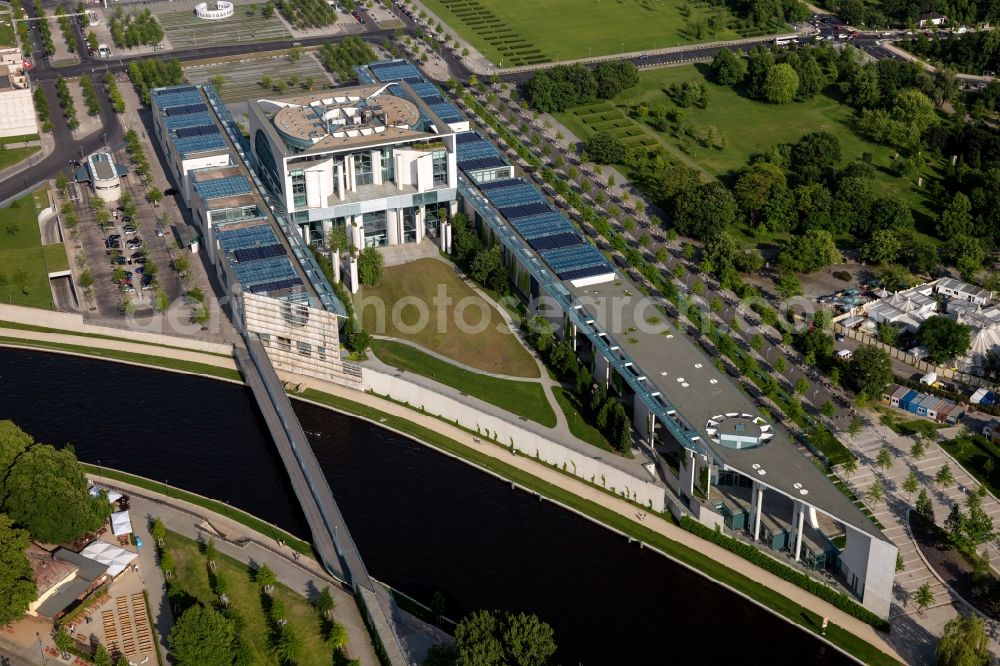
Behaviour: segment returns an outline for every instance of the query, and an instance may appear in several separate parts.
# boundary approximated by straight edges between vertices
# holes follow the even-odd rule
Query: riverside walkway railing
[[[245,348],[237,347],[235,356],[239,367],[254,395],[283,462],[312,534],[313,545],[323,565],[332,574],[349,582],[360,602],[359,607],[385,660],[393,666],[407,666],[409,662],[391,622],[392,608],[385,608],[333,496],[328,484],[282,385],[258,339],[244,333]]]

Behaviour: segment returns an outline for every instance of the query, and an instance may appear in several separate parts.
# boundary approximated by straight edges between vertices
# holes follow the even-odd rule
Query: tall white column
[[[401,237],[399,233],[398,217],[395,209],[390,209],[385,212],[386,218],[387,242],[388,245],[398,245],[401,241]]]
[[[356,293],[359,289],[358,266],[358,261],[356,256],[352,252],[349,261],[350,285],[351,293]]]
[[[444,225],[446,232],[446,252],[451,255],[452,252],[452,226],[450,222],[448,222]]]
[[[338,160],[335,164],[335,172],[337,195],[341,202],[344,198],[345,192],[345,167],[344,162]]]
[[[756,501],[754,519],[753,540],[755,541],[759,540],[759,536],[761,521],[763,494],[763,486],[755,482],[753,489]]]
[[[415,207],[413,212],[414,216],[416,236],[416,242],[420,243],[426,234],[426,229],[423,212],[423,207]]]
[[[357,187],[354,159],[354,155],[348,155],[345,159],[346,176],[347,188],[352,192],[356,191]]]
[[[373,184],[379,185],[382,184],[382,154],[380,150],[372,150],[370,151],[373,173]]]
[[[311,230],[309,224],[299,224],[298,227],[300,234],[307,245],[311,243]]]
[[[447,253],[447,239],[443,225],[440,229],[438,240],[439,244],[439,250],[443,253]]]
[[[330,256],[333,267],[333,273],[334,283],[340,283],[341,279],[340,273],[341,269],[341,250],[336,248],[330,250]]]

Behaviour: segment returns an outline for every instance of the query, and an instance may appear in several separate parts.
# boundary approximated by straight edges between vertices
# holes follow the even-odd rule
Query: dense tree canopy
[[[626,146],[620,139],[609,131],[602,130],[592,134],[585,142],[585,150],[589,158],[598,164],[614,164],[623,162],[626,154]]]
[[[987,635],[984,621],[976,615],[965,616],[959,615],[947,621],[936,649],[936,662],[938,666],[984,666],[990,662],[989,640]]]
[[[362,285],[376,286],[380,281],[383,273],[384,265],[384,258],[377,248],[371,247],[367,247],[358,255],[358,278]]]
[[[2,420],[0,424],[0,507],[6,496],[6,482],[9,471],[15,460],[34,443],[33,439],[9,420]]]
[[[551,627],[534,615],[503,612],[479,611],[466,616],[456,627],[453,646],[434,649],[428,656],[425,666],[545,666],[556,649]]]
[[[798,74],[788,63],[780,63],[769,68],[762,89],[762,97],[767,101],[774,104],[788,103],[794,100],[798,93],[800,83]]]
[[[848,374],[850,382],[858,393],[871,398],[878,397],[885,388],[892,380],[893,376],[891,360],[887,352],[876,347],[865,345],[856,349],[848,366]]]
[[[236,639],[236,632],[232,622],[216,610],[199,605],[194,605],[185,610],[175,624],[169,635],[169,643],[171,654],[180,666],[231,666],[233,662],[234,643]]]
[[[798,272],[811,273],[840,261],[841,257],[830,233],[824,230],[809,230],[804,234],[791,237],[779,254],[779,263],[785,268]]]
[[[8,472],[3,509],[18,525],[28,530],[33,538],[48,543],[60,543],[72,540],[85,532],[98,529],[110,514],[110,505],[105,496],[92,496],[88,491],[89,484],[72,451],[67,448],[59,450],[45,444],[34,444],[18,457]]]
[[[696,238],[702,239],[715,235],[724,230],[735,221],[737,206],[734,196],[723,184],[717,181],[711,181],[678,196],[674,208],[674,223],[680,233]]]
[[[639,84],[638,70],[633,63],[626,61],[607,61],[599,64],[592,70],[580,64],[560,66],[539,71],[525,84],[523,89],[526,100],[531,108],[544,112],[559,112],[571,107],[588,103],[598,98],[607,99],[613,97],[625,89]]]
[[[939,315],[923,320],[917,332],[917,340],[926,349],[929,359],[935,363],[940,364],[959,356],[964,355],[970,344],[971,328],[965,324],[961,324],[946,316]]]
[[[13,521],[7,516],[0,513],[0,601],[0,626],[5,626],[21,618],[37,595],[37,589],[31,565],[26,555],[28,546],[29,536],[26,530],[13,527]]]
[[[743,80],[745,73],[745,66],[741,57],[736,56],[729,48],[722,48],[715,57],[711,66],[714,80],[721,85],[733,85]]]

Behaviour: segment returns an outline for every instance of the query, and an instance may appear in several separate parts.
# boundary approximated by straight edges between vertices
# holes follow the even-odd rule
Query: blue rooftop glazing
[[[160,107],[168,118],[169,117],[181,116],[191,114],[202,113],[207,111],[207,106],[203,103],[198,103],[196,104],[188,104],[177,106],[172,106]]]
[[[216,236],[222,249],[227,253],[240,249],[254,247],[260,247],[277,244],[278,240],[270,224],[259,224],[259,225],[231,230],[221,231]]]
[[[255,291],[255,287],[261,290],[273,290],[285,287],[273,286],[278,283],[287,283],[286,287],[302,283],[288,256],[278,256],[265,259],[261,259],[243,262],[234,262],[232,266],[237,278],[244,289]]]
[[[509,220],[510,219],[551,212],[551,209],[547,203],[541,202],[532,203],[504,208],[500,209],[502,214]]]
[[[583,243],[582,239],[575,233],[557,233],[528,239],[528,244],[537,251],[542,251],[579,245]]]
[[[204,181],[200,182],[196,181],[193,186],[204,201],[252,193],[252,188],[248,179],[243,175],[234,176]]]
[[[164,123],[168,130],[175,130],[181,128],[212,124],[212,117],[206,112],[195,112],[190,114],[170,115],[164,119]]]
[[[184,86],[176,88],[170,88],[158,91],[154,91],[152,94],[160,108],[166,108],[198,103],[202,102],[202,98],[199,90],[193,86]]]
[[[509,166],[504,160],[499,157],[485,157],[475,159],[459,160],[457,163],[462,169],[468,172],[479,171],[486,169],[499,168]]]
[[[511,184],[505,187],[487,189],[484,193],[487,199],[495,206],[500,209],[532,203],[545,201],[543,195],[531,185],[518,179]],[[499,181],[509,183],[510,181]]]
[[[508,217],[508,220],[521,236],[528,240],[545,236],[567,233],[575,233],[575,227],[562,215],[554,211],[550,211],[542,213],[518,217]]]
[[[413,64],[403,61],[389,61],[391,62],[375,63],[370,65],[370,69],[383,81],[413,78],[424,79],[420,72]]]
[[[226,142],[216,128],[216,133],[202,136],[195,136],[184,138],[178,138],[174,140],[174,144],[178,151],[182,155],[226,148]]]
[[[572,279],[609,272],[610,269],[605,258],[598,250],[588,243],[581,243],[576,245],[540,251],[539,253],[545,261],[561,279]]]

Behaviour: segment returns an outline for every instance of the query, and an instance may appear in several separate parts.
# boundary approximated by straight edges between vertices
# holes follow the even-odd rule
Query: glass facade
[[[387,245],[387,228],[386,211],[381,211],[363,214],[364,241],[365,247],[381,247]]]
[[[279,193],[284,191],[280,180],[276,163],[266,136],[263,131],[257,130],[254,140],[255,152],[257,156],[259,165],[259,171],[273,192]]]
[[[402,218],[403,235],[402,242],[407,243],[416,242],[416,209],[412,207],[401,209],[400,214]]]
[[[356,185],[360,186],[373,184],[374,180],[372,160],[371,152],[353,153]]]
[[[392,147],[387,147],[382,149],[382,183],[391,183],[395,181],[394,168],[394,159]]]
[[[448,182],[448,153],[444,148],[432,151],[432,161],[433,183],[435,186],[440,185],[446,185]]]
[[[289,173],[291,179],[292,185],[293,207],[298,208],[305,207],[307,202],[305,176],[303,170],[296,170]]]

